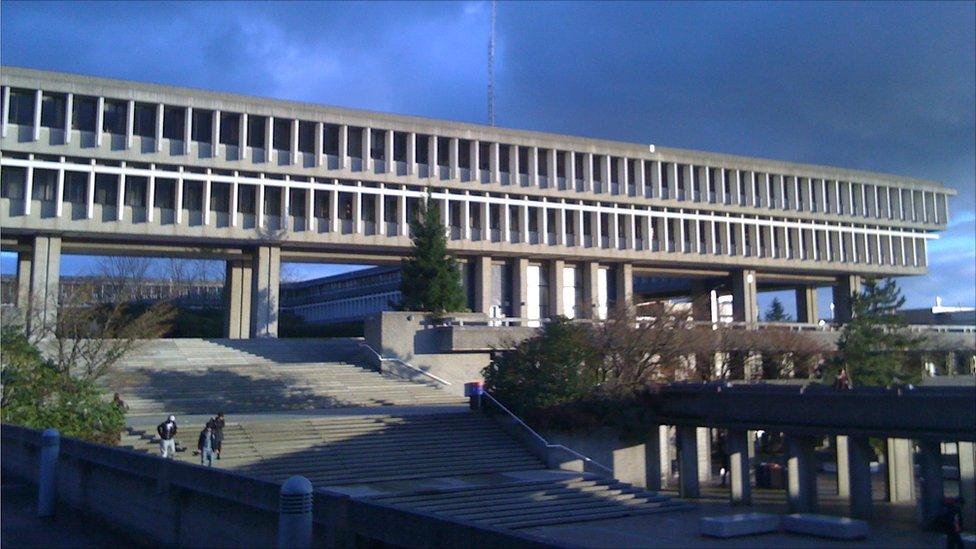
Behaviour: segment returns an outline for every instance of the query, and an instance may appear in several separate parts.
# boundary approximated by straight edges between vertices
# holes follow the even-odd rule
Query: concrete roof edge
[[[634,143],[531,130],[521,130],[457,121],[325,105],[292,100],[278,99],[189,87],[93,76],[81,74],[4,65],[0,65],[0,73],[7,73],[24,78],[36,78],[99,86],[137,89],[148,93],[164,91],[169,93],[202,96],[207,99],[257,104],[268,107],[279,106],[334,114],[410,123],[429,126],[434,130],[437,125],[453,126],[459,130],[486,132],[517,138],[541,138],[579,144],[585,146],[612,148],[639,158],[652,159],[663,154],[691,163],[724,162],[755,166],[755,171],[769,171],[773,169],[797,173],[811,171],[845,180],[864,179],[897,183],[909,183],[931,188],[950,195],[957,195],[957,190],[940,182],[886,173],[849,169],[834,166],[798,163],[789,161],[688,149],[655,146],[655,153],[649,151],[649,143]]]

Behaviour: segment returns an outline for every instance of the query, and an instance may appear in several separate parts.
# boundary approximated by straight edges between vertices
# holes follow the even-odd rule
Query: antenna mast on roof
[[[495,38],[496,5],[496,1],[492,0],[491,7],[491,22],[488,49],[488,91],[487,95],[488,105],[488,115],[490,126],[495,126],[494,97],[494,72],[493,68],[494,64]]]

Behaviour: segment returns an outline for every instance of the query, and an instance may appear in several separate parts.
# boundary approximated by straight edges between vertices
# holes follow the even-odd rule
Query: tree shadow
[[[360,338],[343,337],[341,338],[290,338],[286,339],[266,338],[240,339],[207,339],[203,341],[224,347],[263,359],[280,363],[343,362],[353,364],[359,364],[361,355]]]

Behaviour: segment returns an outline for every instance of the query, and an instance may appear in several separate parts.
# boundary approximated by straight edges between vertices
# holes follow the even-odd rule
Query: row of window
[[[258,149],[269,149],[316,155],[342,156],[352,158],[360,171],[372,171],[364,159],[401,164],[410,161],[408,150],[413,147],[412,159],[426,170],[430,161],[438,168],[427,174],[439,178],[484,182],[499,179],[504,183],[629,196],[807,212],[905,220],[945,224],[948,218],[945,193],[886,186],[674,163],[485,142],[324,123],[321,127],[321,144],[316,143],[317,122],[305,121],[137,102],[132,102],[132,134],[139,137],[155,138],[160,114],[163,139],[184,140],[188,123],[190,139],[199,143],[243,146],[241,132],[246,133],[246,146]],[[33,126],[37,90],[10,89],[8,123]],[[71,130],[96,132],[98,98],[75,95],[72,100]],[[65,128],[66,95],[43,92],[40,103],[40,124],[46,128]],[[102,132],[123,135],[127,134],[128,101],[103,99]]]

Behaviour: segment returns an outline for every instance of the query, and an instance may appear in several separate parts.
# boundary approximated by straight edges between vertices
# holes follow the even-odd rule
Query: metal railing
[[[415,366],[404,360],[394,357],[384,357],[378,352],[365,342],[361,342],[360,346],[366,349],[376,356],[381,362],[385,361],[396,362],[411,370],[427,377],[443,385],[448,386],[452,385],[452,383],[420,368]]]
[[[612,468],[606,466],[572,449],[560,444],[552,444],[529,426],[522,420],[501,403],[487,391],[483,391],[482,396],[487,398],[500,410],[508,416],[529,435],[541,444],[548,450],[557,450],[565,452],[582,461],[606,472],[612,477],[613,473]]]

